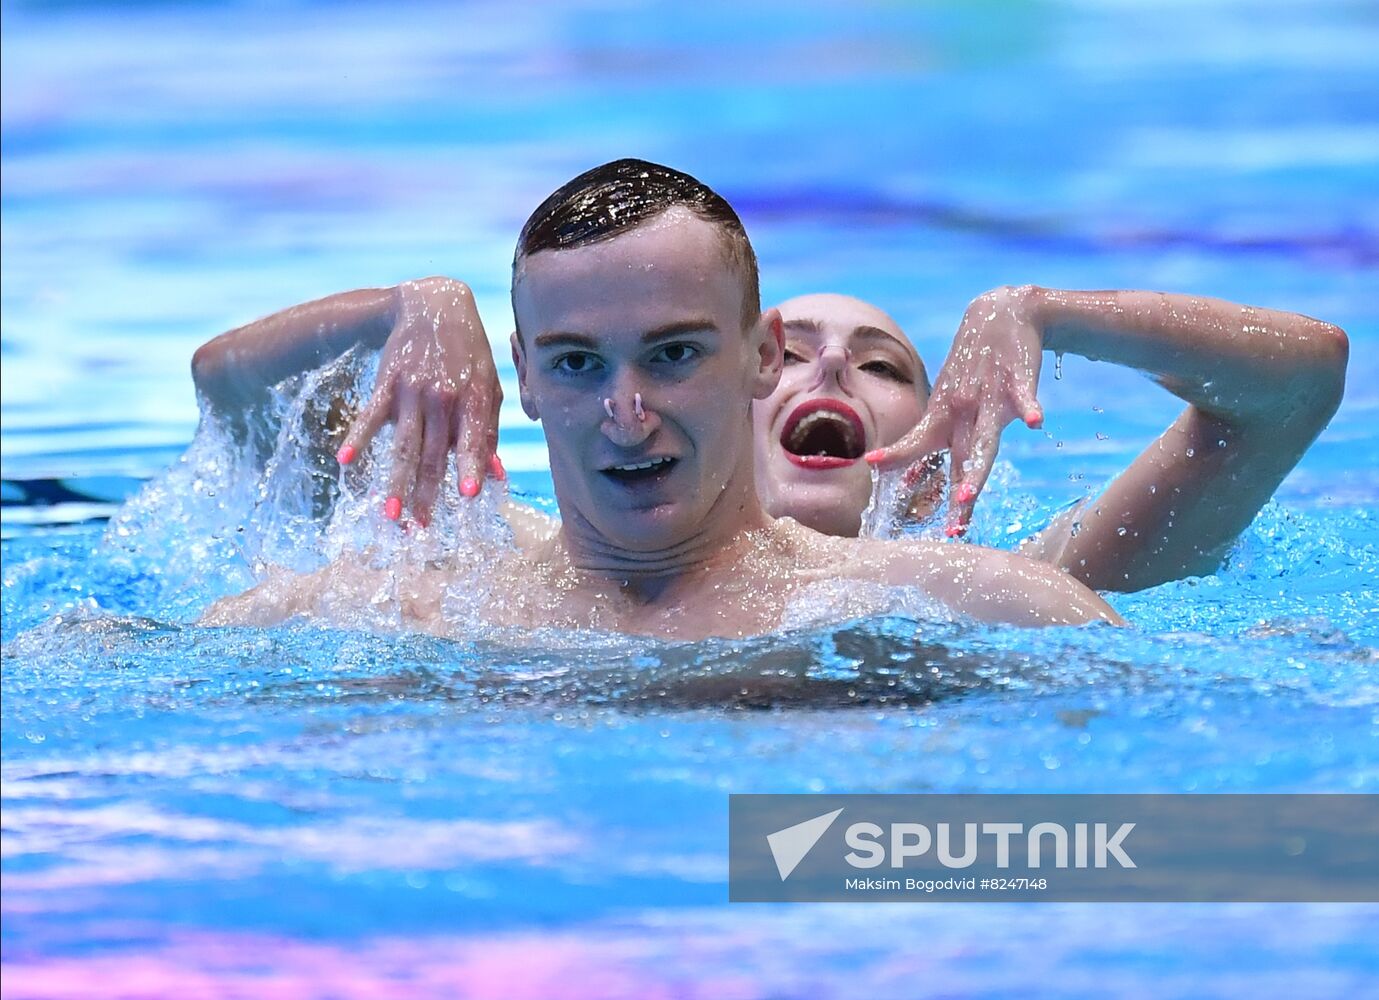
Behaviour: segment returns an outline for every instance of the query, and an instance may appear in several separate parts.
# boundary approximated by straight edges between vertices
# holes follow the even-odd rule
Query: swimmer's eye
[[[603,366],[597,356],[587,352],[575,351],[560,355],[553,360],[551,364],[552,369],[565,374],[585,374],[597,370]]]
[[[682,364],[694,359],[702,354],[701,349],[695,345],[686,343],[671,343],[663,346],[652,357],[653,362],[659,362],[673,364]]]
[[[893,381],[904,384],[913,384],[914,379],[904,371],[889,362],[881,360],[871,360],[859,366],[860,370]]]
[[[805,357],[796,351],[786,347],[784,351],[783,360],[786,365],[803,363],[806,361]]]

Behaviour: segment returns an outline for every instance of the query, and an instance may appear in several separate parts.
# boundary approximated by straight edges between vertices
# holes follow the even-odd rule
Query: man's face
[[[926,401],[920,359],[904,333],[888,315],[865,302],[847,296],[822,294],[794,298],[779,306],[784,326],[785,360],[782,378],[774,393],[755,409],[755,434],[758,486],[766,510],[774,516],[791,516],[816,529],[835,534],[856,534],[871,491],[870,470],[861,457],[868,450],[894,443],[920,420]]]
[[[635,552],[659,552],[697,539],[717,502],[726,495],[753,495],[750,402],[769,393],[776,379],[774,346],[763,352],[761,323],[744,332],[742,277],[727,261],[718,228],[677,207],[611,240],[571,250],[541,252],[526,258],[514,280],[514,307],[522,337],[513,343],[524,410],[544,425],[556,495],[568,531],[592,528],[603,544]]]

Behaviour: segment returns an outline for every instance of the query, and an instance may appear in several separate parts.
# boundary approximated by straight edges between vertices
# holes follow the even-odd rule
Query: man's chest
[[[747,569],[717,573],[689,585],[672,588],[650,600],[638,600],[616,581],[578,580],[528,567],[525,571],[503,573],[487,590],[483,610],[471,609],[489,623],[522,628],[564,628],[622,632],[689,641],[715,636],[730,637],[763,633],[779,627],[785,609],[800,584],[795,573],[784,567],[765,574]]]

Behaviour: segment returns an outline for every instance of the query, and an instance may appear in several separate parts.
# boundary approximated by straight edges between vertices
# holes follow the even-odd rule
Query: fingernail
[[[1031,410],[1024,417],[1025,422],[1029,428],[1036,429],[1042,425],[1043,415],[1039,411]]]
[[[498,455],[496,453],[490,457],[489,463],[490,473],[493,478],[502,481],[506,479],[506,473],[503,465]]]
[[[958,488],[956,492],[956,500],[960,503],[967,503],[975,499],[977,495],[977,489],[972,483],[962,483]]]
[[[475,496],[479,493],[480,489],[479,483],[474,477],[466,476],[461,481],[459,485],[460,492],[463,496],[471,498]]]
[[[869,463],[874,463],[880,460],[885,454],[884,449],[877,449],[864,453],[863,460]]]
[[[947,527],[945,532],[947,537],[954,538],[962,536],[967,529],[967,524],[952,524]]]
[[[395,522],[400,518],[402,507],[402,502],[400,498],[395,496],[391,496],[386,499],[384,507],[384,517]]]
[[[350,445],[344,445],[337,451],[337,460],[339,464],[346,465],[350,464],[356,456],[356,450],[354,446]]]

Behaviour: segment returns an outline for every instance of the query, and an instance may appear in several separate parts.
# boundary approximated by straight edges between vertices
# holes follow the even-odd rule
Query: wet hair
[[[743,326],[748,328],[760,315],[760,298],[757,260],[740,218],[724,198],[692,176],[665,166],[638,159],[626,158],[606,163],[580,174],[550,195],[537,207],[521,230],[514,255],[514,290],[519,266],[525,257],[544,251],[573,249],[609,240],[650,220],[678,205],[718,228],[727,262],[739,272],[743,286]]]

